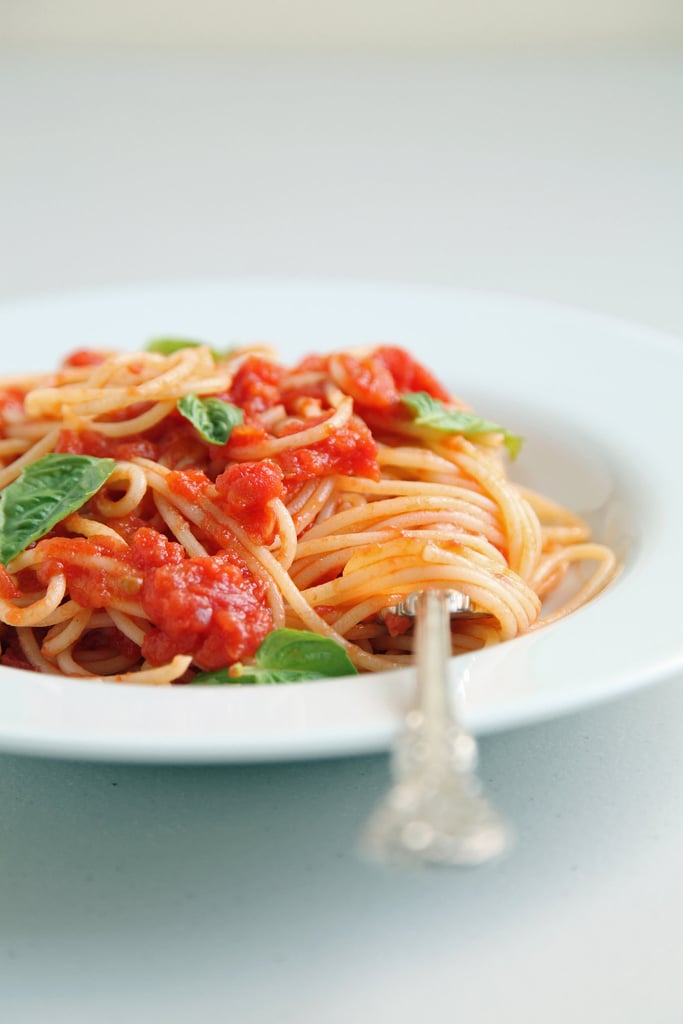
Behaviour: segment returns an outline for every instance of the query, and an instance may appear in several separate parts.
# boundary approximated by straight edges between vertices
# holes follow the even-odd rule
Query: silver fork
[[[363,849],[375,860],[405,864],[478,865],[502,854],[510,842],[511,831],[484,794],[477,773],[477,743],[464,727],[449,697],[448,662],[451,652],[450,615],[473,615],[468,597],[458,591],[430,589],[410,595],[391,610],[403,614],[414,615],[417,681],[416,703],[407,715],[392,752],[393,787],[369,819],[362,840]]]

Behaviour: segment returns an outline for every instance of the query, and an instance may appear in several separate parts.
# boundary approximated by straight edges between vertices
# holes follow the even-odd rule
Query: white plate
[[[683,666],[679,587],[683,566],[683,488],[680,481],[681,389],[683,382],[683,342],[613,320],[525,300],[440,289],[314,283],[233,281],[163,286],[45,297],[0,307],[3,371],[51,367],[64,352],[87,345],[136,347],[161,334],[199,337],[217,345],[268,339],[288,358],[310,351],[382,340],[406,345],[481,413],[527,436],[514,474],[587,516],[601,538],[619,547],[625,568],[618,581],[584,609],[548,629],[452,662],[452,680],[465,670],[467,723],[479,734],[565,713],[653,682]],[[411,671],[263,688],[147,688],[72,680],[0,668],[0,750],[73,757],[166,762],[248,761],[350,754],[386,749],[412,688]]]

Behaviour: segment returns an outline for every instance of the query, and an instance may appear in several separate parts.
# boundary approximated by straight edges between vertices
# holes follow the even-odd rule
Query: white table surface
[[[0,755],[0,1013],[10,1024],[215,1021],[311,1023],[432,1021],[670,1024],[682,1021],[683,819],[683,677],[571,717],[483,739],[483,773],[491,791],[518,829],[518,844],[508,860],[481,870],[404,875],[361,864],[354,853],[354,837],[389,777],[384,756],[287,765],[196,768],[102,765]],[[149,56],[0,53],[0,299],[61,288],[241,274],[343,277],[468,285],[557,299],[683,334],[683,57],[674,53],[413,63],[406,61],[272,62]]]

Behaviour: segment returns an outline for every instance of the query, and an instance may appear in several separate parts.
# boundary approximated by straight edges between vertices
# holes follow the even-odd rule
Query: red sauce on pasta
[[[401,348],[387,345],[308,356],[290,369],[252,349],[217,355],[208,346],[182,346],[170,355],[77,350],[58,372],[27,378],[23,389],[13,377],[0,384],[1,492],[46,452],[114,459],[118,465],[97,491],[83,486],[80,499],[69,505],[70,480],[54,485],[63,519],[45,533],[33,532],[23,549],[4,548],[10,571],[0,566],[0,664],[158,684],[188,682],[198,670],[212,671],[250,660],[274,625],[338,634],[358,668],[373,670],[405,664],[411,652],[410,619],[386,612],[405,591],[442,584],[471,589],[490,621],[459,624],[454,641],[465,651],[522,633],[535,622],[545,590],[563,577],[572,558],[597,562],[593,575],[578,596],[579,603],[598,591],[615,571],[614,553],[591,542],[588,527],[544,499],[524,496],[506,477],[504,459],[494,460],[504,437],[469,438],[422,429],[403,397],[421,391],[455,409],[461,406],[426,368]],[[80,460],[58,459],[68,475]],[[544,515],[552,527],[546,540]],[[538,593],[528,581],[541,580]],[[225,410],[220,400],[240,408]]]
[[[138,594],[141,584],[141,574],[136,571],[128,548],[107,537],[88,538],[80,537],[49,537],[41,541],[41,563],[37,570],[38,579],[45,584],[55,575],[61,573],[66,577],[68,590],[72,598],[81,606],[87,608],[101,608],[115,601],[126,601]]]
[[[152,664],[162,664],[177,654],[191,654],[198,665],[205,669],[214,669],[252,655],[272,626],[272,616],[265,603],[266,588],[231,551],[211,557],[188,558],[182,546],[152,528],[140,528],[135,534],[130,549],[107,538],[79,538],[51,537],[42,541],[43,560],[37,572],[38,579],[45,584],[56,573],[64,573],[71,597],[83,608],[100,608],[137,598],[153,626],[142,645],[142,654]],[[0,575],[0,590],[4,585]]]
[[[276,520],[275,512],[272,507],[272,500],[283,495],[283,472],[274,460],[264,460],[259,462],[251,462],[234,464],[216,478],[216,488],[223,500],[226,511],[244,527],[252,539],[259,543],[272,543]]]
[[[158,460],[160,452],[160,446],[147,437],[140,435],[129,436],[122,440],[117,438],[111,438],[93,431],[80,431],[68,429],[61,431],[55,448],[56,452],[99,457],[107,457],[127,461],[137,457],[141,457],[153,460]]]
[[[228,393],[225,397],[234,404],[241,407],[248,417],[256,417],[277,405],[282,400],[279,386],[284,374],[283,368],[269,360],[259,356],[249,356],[241,365],[235,374]]]
[[[398,393],[425,391],[435,398],[444,401],[450,401],[451,395],[427,368],[411,357],[409,353],[400,347],[392,346],[380,346],[375,353],[377,359],[390,373]]]
[[[146,637],[141,651],[151,664],[163,664],[177,654],[191,654],[198,665],[205,670],[216,669],[252,655],[272,627],[272,615],[265,605],[266,585],[252,575],[249,570],[228,552],[209,558],[188,558],[176,564],[165,565],[146,573],[140,595],[144,610],[156,627]]]
[[[93,349],[83,348],[75,351],[65,358],[63,365],[67,367],[94,367],[102,364],[106,357],[105,353]]]
[[[0,389],[0,423],[3,429],[0,429],[0,436],[5,436],[4,426],[7,421],[15,420],[22,416],[24,405],[24,394],[18,389],[12,388]]]
[[[14,599],[20,596],[21,592],[19,588],[10,576],[4,566],[0,565],[0,598],[7,599]]]
[[[380,474],[377,459],[377,447],[369,428],[358,417],[352,417],[349,423],[321,441],[307,447],[289,449],[279,455],[277,460],[283,471],[286,487],[294,489],[308,480],[334,474],[365,477],[378,481]]]

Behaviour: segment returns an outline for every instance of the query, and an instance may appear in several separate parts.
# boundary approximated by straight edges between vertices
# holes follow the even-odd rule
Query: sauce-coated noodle
[[[0,380],[0,489],[6,489],[26,468],[53,452],[115,459],[115,469],[99,491],[0,569],[1,663],[43,671],[150,684],[186,683],[195,673],[249,660],[270,630],[285,626],[309,630],[340,641],[359,670],[380,670],[406,664],[412,655],[410,620],[383,611],[410,592],[432,586],[462,590],[484,616],[454,624],[454,653],[510,639],[542,625],[541,603],[579,562],[586,566],[568,599],[550,616],[553,620],[592,598],[618,571],[613,551],[594,541],[581,518],[510,481],[504,434],[498,428],[469,433],[444,431],[420,423],[404,400],[406,394],[425,393],[448,412],[467,408],[403,350],[387,346],[310,357],[288,370],[265,348],[241,349],[219,358],[208,347],[193,345],[169,353],[78,351],[57,372]],[[177,405],[186,396],[216,400],[242,411],[227,440],[210,439]]]

